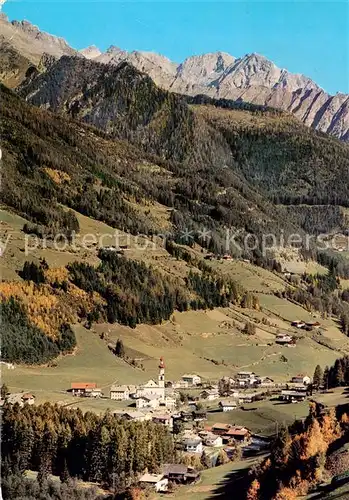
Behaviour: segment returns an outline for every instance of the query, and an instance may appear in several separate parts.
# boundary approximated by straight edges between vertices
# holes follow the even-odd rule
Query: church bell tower
[[[165,388],[165,366],[164,362],[163,357],[160,358],[159,369],[159,378],[158,376],[159,383],[159,387],[164,388]]]

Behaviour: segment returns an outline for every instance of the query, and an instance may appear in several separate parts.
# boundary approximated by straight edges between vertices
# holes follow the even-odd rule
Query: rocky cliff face
[[[29,65],[24,60],[19,61],[19,55],[38,67],[43,53],[58,58],[64,55],[74,55],[105,64],[117,65],[121,62],[127,62],[139,70],[149,75],[158,86],[177,93],[192,95],[202,94],[218,99],[223,98],[273,107],[293,113],[306,125],[320,131],[328,133],[349,142],[349,95],[343,94],[329,95],[310,79],[300,74],[293,74],[284,69],[279,68],[272,62],[259,54],[252,54],[237,58],[223,52],[219,52],[190,57],[180,64],[175,63],[163,56],[152,52],[136,51],[128,52],[112,45],[104,54],[97,47],[92,46],[78,52],[71,48],[65,40],[42,32],[36,27],[27,22],[9,22],[3,15],[0,19],[2,39],[1,52],[4,46],[9,54],[10,47],[17,54],[16,59],[21,69],[16,68],[13,72],[7,63],[4,69],[0,68],[0,77],[3,82],[11,82],[12,86],[17,86]]]

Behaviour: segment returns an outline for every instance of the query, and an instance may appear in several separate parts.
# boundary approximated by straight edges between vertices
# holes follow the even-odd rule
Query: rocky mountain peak
[[[121,52],[125,52],[122,49],[114,45],[111,45],[106,51],[104,54],[107,54],[112,55]]]
[[[101,55],[102,53],[99,48],[94,45],[92,45],[88,47],[80,50],[79,52],[86,58],[89,59],[93,59]]]

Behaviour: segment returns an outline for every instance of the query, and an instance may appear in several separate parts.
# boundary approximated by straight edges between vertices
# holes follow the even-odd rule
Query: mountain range
[[[43,32],[27,21],[17,22],[9,22],[5,16],[1,16],[0,21],[1,34],[0,39],[0,48],[2,55],[0,66],[0,78],[9,87],[17,87],[33,70],[43,71],[51,64],[53,59],[57,59],[64,55],[75,56],[110,65],[117,65],[123,62],[127,62],[139,70],[148,74],[159,87],[177,93],[193,96],[202,94],[215,99],[225,99],[277,108],[292,113],[306,125],[320,131],[328,133],[344,141],[349,142],[349,98],[347,94],[338,93],[333,96],[328,94],[309,78],[300,74],[294,74],[279,68],[267,58],[255,53],[236,58],[226,52],[218,52],[189,57],[182,63],[178,64],[161,55],[152,52],[136,51],[129,52],[113,46],[103,53],[95,45],[77,52],[65,40]]]

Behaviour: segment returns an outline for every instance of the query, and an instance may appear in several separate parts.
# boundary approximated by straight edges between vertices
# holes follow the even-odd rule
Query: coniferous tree
[[[317,365],[314,372],[313,379],[313,387],[317,389],[319,388],[319,387],[322,383],[324,374],[322,368],[321,369],[320,365]]]
[[[123,358],[125,357],[125,350],[123,342],[121,339],[117,339],[115,350],[115,353],[118,357]]]
[[[1,399],[6,399],[7,395],[9,392],[7,385],[4,382],[1,387]]]
[[[323,383],[325,389],[327,390],[329,387],[329,371],[330,371],[328,366],[326,366],[323,373],[323,379],[322,383]]]

